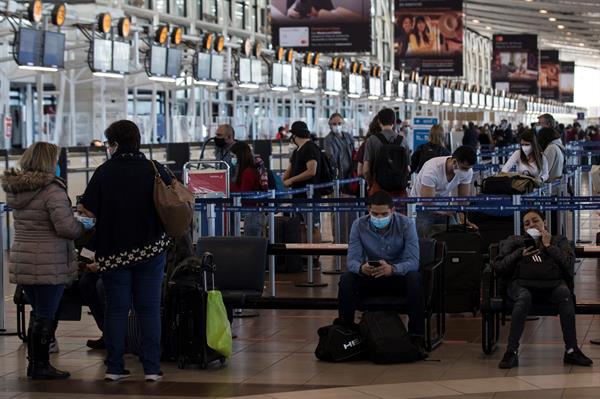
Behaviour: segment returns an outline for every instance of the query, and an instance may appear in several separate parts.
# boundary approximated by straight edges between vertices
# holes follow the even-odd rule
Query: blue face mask
[[[55,172],[55,175],[58,177],[60,177],[61,173],[61,170],[59,165],[57,164]]]
[[[371,216],[370,218],[370,222],[373,227],[380,230],[386,228],[391,222],[392,218],[392,214],[388,215],[389,216],[379,218],[377,217]]]
[[[238,159],[236,158],[232,158],[231,161],[231,166],[235,167],[236,165],[237,167]]]

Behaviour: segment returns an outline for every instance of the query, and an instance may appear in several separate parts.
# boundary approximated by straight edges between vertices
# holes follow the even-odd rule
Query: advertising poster
[[[403,67],[418,70],[422,75],[443,76],[463,76],[463,35],[464,31],[463,12],[463,0],[395,0],[394,50],[395,54],[395,65],[399,68]]]
[[[560,62],[560,76],[559,83],[560,97],[560,101],[565,102],[574,102],[574,82],[575,62]]]
[[[560,71],[559,50],[542,50],[540,53],[540,74],[539,79],[540,97],[546,99],[559,100],[559,89]]]
[[[274,47],[293,48],[300,51],[339,52],[371,52],[371,0],[271,0],[271,9],[272,41]]]
[[[537,45],[537,35],[528,35],[524,34],[516,35],[510,35],[498,34],[493,36],[492,83],[495,89],[516,94],[533,95],[538,95],[539,63],[539,53]]]
[[[429,140],[429,135],[430,131],[433,126],[438,124],[438,119],[434,117],[415,116],[412,121],[413,131],[413,136],[412,149],[415,150],[421,145],[427,143]]]

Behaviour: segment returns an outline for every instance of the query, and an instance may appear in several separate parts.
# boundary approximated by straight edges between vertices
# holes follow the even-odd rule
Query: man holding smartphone
[[[408,317],[409,315],[408,331],[418,342],[423,340],[425,330],[424,321],[424,304],[422,280],[419,270],[419,243],[414,223],[408,218],[394,211],[393,199],[390,194],[384,191],[378,191],[369,197],[368,202],[369,214],[358,219],[352,225],[348,249],[347,264],[348,271],[341,276],[338,293],[339,305],[339,317],[350,325],[354,324],[355,312],[362,298],[373,296],[404,296],[408,298],[409,306]]]

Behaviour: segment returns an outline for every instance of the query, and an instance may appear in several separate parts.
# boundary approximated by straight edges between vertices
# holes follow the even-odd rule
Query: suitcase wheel
[[[226,358],[223,357],[219,359],[220,363],[220,366],[223,367],[224,367],[226,362]]]
[[[177,363],[177,367],[180,369],[185,369],[187,363],[184,355],[180,355],[178,358]]]

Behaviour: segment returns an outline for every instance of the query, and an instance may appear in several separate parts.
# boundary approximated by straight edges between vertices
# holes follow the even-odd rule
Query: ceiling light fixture
[[[548,12],[547,10],[541,9],[540,8],[539,13],[543,14],[547,14]]]
[[[556,21],[556,18],[555,17],[551,17],[550,16],[549,21],[554,22]]]
[[[563,25],[558,25],[557,28],[562,30],[563,29],[566,27]]]
[[[476,24],[479,24],[481,22],[477,19],[474,19],[472,22]]]
[[[104,72],[93,72],[93,75],[97,77],[114,78],[118,78],[123,79],[124,77],[124,75],[118,73]]]
[[[492,30],[492,28],[490,26],[486,26],[487,31],[488,30]]]

